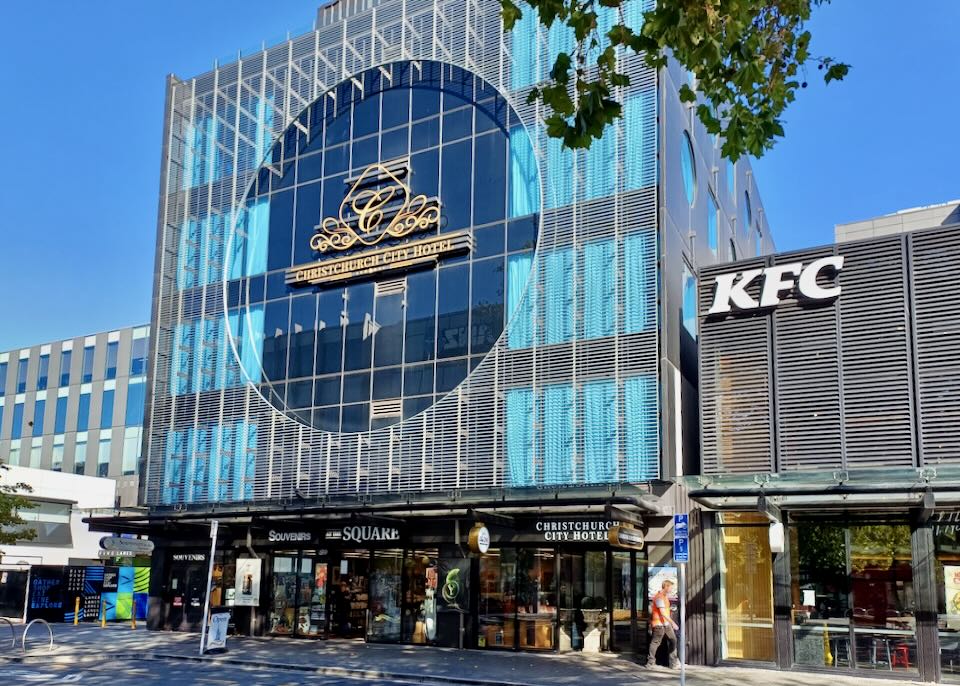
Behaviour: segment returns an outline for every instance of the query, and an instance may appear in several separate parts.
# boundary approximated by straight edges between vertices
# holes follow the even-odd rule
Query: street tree
[[[26,509],[31,509],[36,506],[24,494],[31,492],[31,487],[24,483],[7,483],[11,471],[7,465],[0,463],[0,545],[12,545],[18,542],[32,540],[37,535],[33,529],[23,526],[27,523],[21,518],[19,513]]]
[[[638,54],[651,68],[662,68],[671,54],[695,79],[696,91],[685,83],[680,89],[680,100],[696,104],[696,113],[708,132],[722,135],[722,154],[734,161],[746,153],[760,158],[783,134],[782,115],[799,90],[807,86],[807,66],[815,65],[826,83],[845,78],[850,66],[829,57],[810,54],[811,33],[805,27],[813,9],[831,0],[659,0],[653,8],[643,13],[642,27],[631,27],[625,19],[626,6],[643,0],[500,0],[504,27],[511,31],[526,11],[535,13],[539,23],[548,28],[559,22],[573,37],[573,51],[557,53],[547,80],[530,90],[528,102],[541,102],[547,111],[545,122],[548,136],[561,139],[567,148],[587,148],[623,113],[615,92],[631,82],[618,65],[618,51]],[[606,31],[600,32],[599,13],[612,11],[615,17]]]

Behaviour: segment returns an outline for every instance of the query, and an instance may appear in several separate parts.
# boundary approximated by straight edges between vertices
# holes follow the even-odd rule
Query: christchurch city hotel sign
[[[311,249],[331,256],[312,262],[295,266],[287,270],[285,282],[291,286],[325,286],[363,278],[376,274],[436,263],[442,256],[469,251],[473,245],[470,232],[442,234],[400,244],[377,246],[427,231],[435,231],[440,223],[440,204],[438,199],[413,194],[406,180],[410,176],[409,160],[405,158],[371,165],[357,177],[345,180],[349,189],[339,209],[338,217],[326,217],[316,228],[310,242]]]
[[[795,262],[725,274],[716,277],[714,301],[707,315],[719,315],[734,312],[744,312],[777,307],[783,294],[793,291],[801,301],[809,302],[824,301],[837,298],[842,290],[839,284],[834,286],[821,286],[818,278],[835,278],[843,267],[844,257],[838,255],[816,259],[805,266],[800,262]],[[746,290],[757,278],[763,278],[759,301],[753,298]]]

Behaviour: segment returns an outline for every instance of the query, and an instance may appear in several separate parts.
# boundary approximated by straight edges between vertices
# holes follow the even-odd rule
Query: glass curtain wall
[[[799,524],[790,528],[794,658],[795,664],[829,667],[915,673],[917,669],[917,653],[910,527],[904,524],[849,525],[811,522]]]
[[[742,660],[772,662],[776,659],[774,632],[772,555],[769,542],[769,521],[764,515],[749,513],[723,513],[720,518],[721,525],[718,546],[718,559],[720,579],[720,607],[721,657],[725,660]]]

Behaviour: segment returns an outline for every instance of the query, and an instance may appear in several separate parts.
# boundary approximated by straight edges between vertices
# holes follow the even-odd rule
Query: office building
[[[138,326],[69,339],[0,353],[0,463],[91,476],[108,477],[117,481],[118,507],[137,505],[139,467],[146,388],[146,369],[150,326]]]
[[[646,587],[659,580],[671,555],[671,515],[687,501],[671,480],[697,471],[696,271],[718,260],[773,252],[773,245],[749,162],[728,163],[677,91],[690,77],[675,64],[656,72],[626,51],[618,58],[632,82],[619,93],[625,113],[588,151],[570,151],[545,135],[541,112],[526,97],[573,38],[560,26],[544,29],[528,13],[511,33],[503,30],[496,1],[367,0],[335,2],[319,9],[315,30],[191,77],[171,76],[168,82],[152,332],[150,394],[141,485],[145,516],[96,522],[103,529],[148,534],[157,542],[149,618],[153,627],[196,629],[200,620],[209,551],[206,521],[219,522],[211,604],[232,606],[238,631],[299,636],[321,635],[492,649],[645,651],[647,638]],[[624,20],[638,28],[647,2],[627,4]],[[607,537],[620,525],[633,524],[615,548]]]

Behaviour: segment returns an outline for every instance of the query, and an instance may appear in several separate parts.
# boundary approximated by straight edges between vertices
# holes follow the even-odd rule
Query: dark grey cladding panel
[[[957,295],[960,270],[960,228],[945,230],[927,231],[910,236],[913,275],[914,327],[921,449],[925,464],[960,463],[960,299]]]
[[[832,303],[810,307],[791,297],[786,297],[768,316],[774,320],[774,379],[778,457],[777,466],[784,471],[813,468],[824,469],[842,467],[842,402],[840,384],[840,349],[836,306]],[[770,263],[799,262],[805,264],[834,253],[831,248],[791,255],[787,258],[771,259]]]
[[[908,467],[916,464],[912,403],[909,320],[909,304],[906,291],[907,279],[906,242],[902,235],[887,239],[838,246],[838,252],[846,258],[840,280],[843,291],[835,306],[839,311],[842,347],[842,372],[845,466],[849,468],[889,466]]]
[[[951,295],[956,291],[960,258],[960,225],[923,231],[712,267],[701,272],[701,402],[703,469],[704,473],[907,467],[960,462],[960,301]],[[705,314],[712,303],[714,276],[755,267],[797,261],[804,263],[834,253],[845,257],[838,280],[843,292],[836,301],[804,306],[787,292],[775,310],[710,319]],[[760,290],[757,282],[748,289],[756,299]],[[762,449],[771,442],[775,444],[767,456]]]

